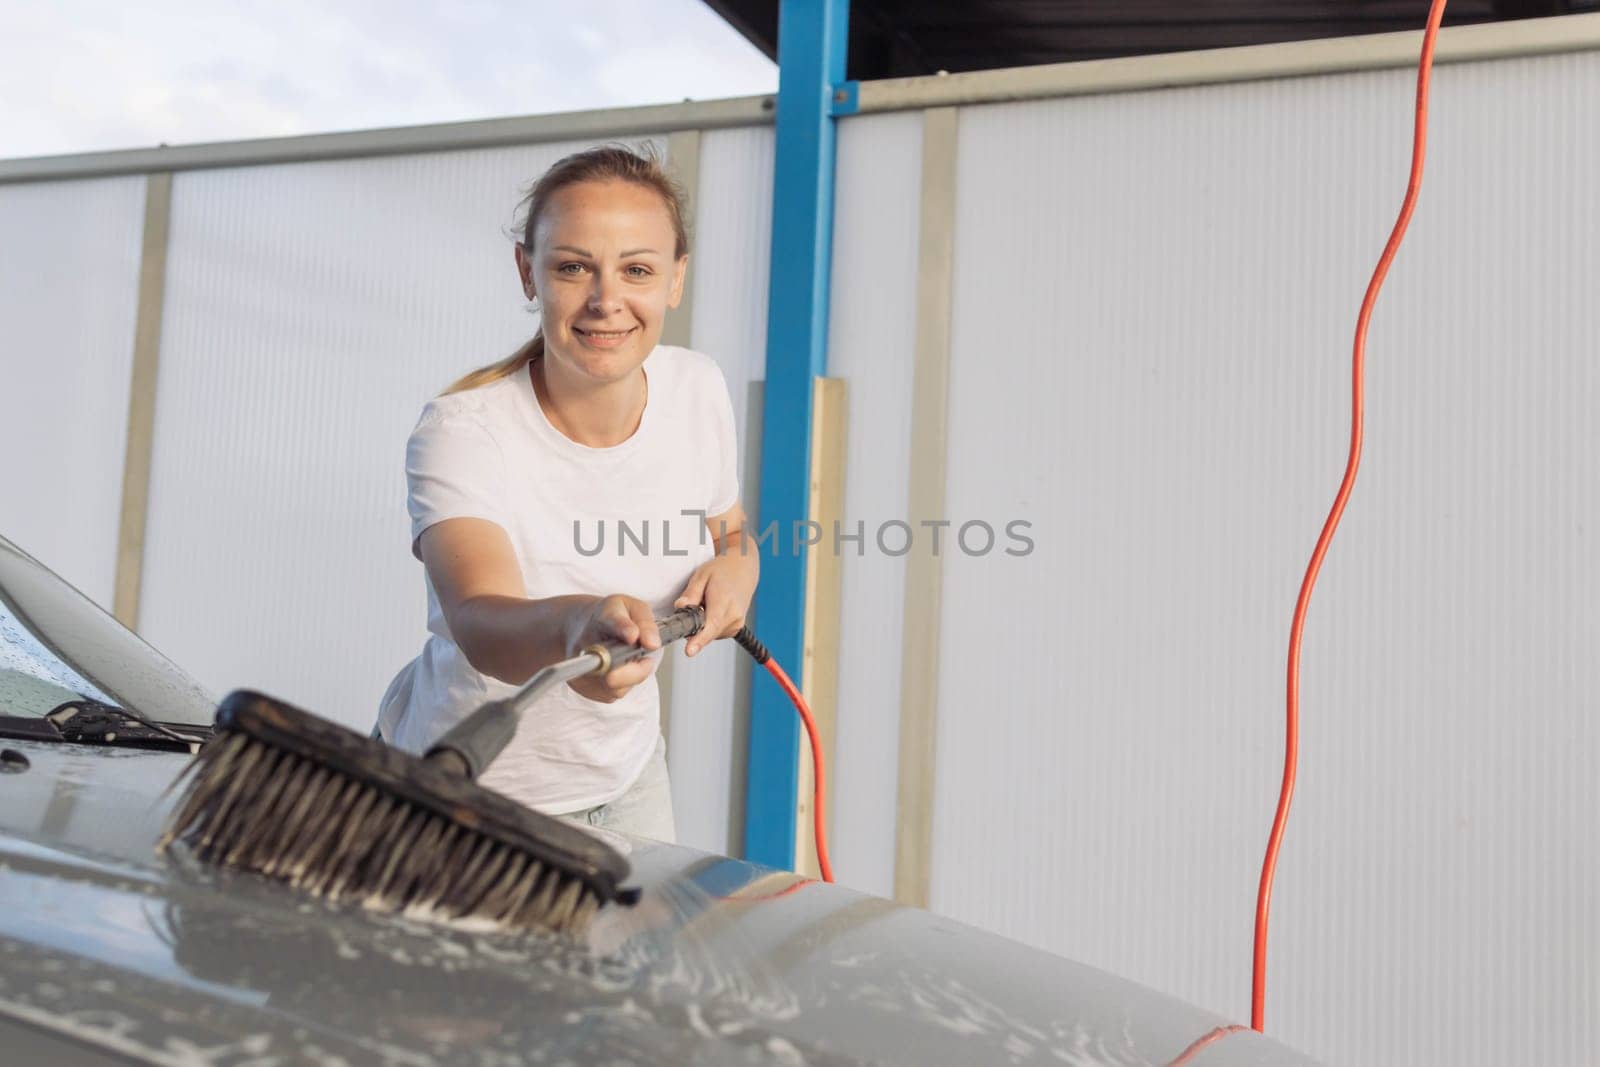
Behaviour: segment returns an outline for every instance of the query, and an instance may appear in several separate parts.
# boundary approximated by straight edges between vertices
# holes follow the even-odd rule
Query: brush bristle
[[[330,900],[357,902],[380,910],[430,913],[445,918],[485,918],[512,929],[541,929],[576,935],[586,928],[603,901],[583,880],[491,834],[246,734],[222,731],[213,738],[184,772],[190,779],[157,850],[183,840],[201,861],[257,873]]]

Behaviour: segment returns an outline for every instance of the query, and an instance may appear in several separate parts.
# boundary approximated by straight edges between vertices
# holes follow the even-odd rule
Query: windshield
[[[85,698],[123,707],[156,721],[192,725],[209,725],[216,705],[198,684],[73,587],[0,536],[0,715],[41,716],[67,701]]]

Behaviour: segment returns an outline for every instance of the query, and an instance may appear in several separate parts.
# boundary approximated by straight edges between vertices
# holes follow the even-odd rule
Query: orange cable
[[[817,884],[815,879],[806,878],[798,875],[796,880],[780,890],[766,893],[743,895],[739,892],[718,898],[719,899],[739,903],[747,903],[762,902],[779,899],[790,896],[807,886]]]
[[[1298,750],[1299,694],[1299,659],[1304,623],[1312,591],[1321,566],[1352,489],[1360,461],[1364,399],[1364,371],[1366,334],[1375,300],[1409,222],[1420,187],[1425,149],[1428,89],[1435,41],[1447,0],[1432,0],[1419,59],[1412,163],[1407,191],[1392,233],[1373,274],[1359,314],[1354,343],[1352,422],[1350,450],[1344,478],[1306,570],[1295,609],[1288,651],[1287,707],[1284,773],[1280,797],[1263,864],[1256,911],[1252,992],[1252,1029],[1263,1031],[1268,920],[1273,876],[1294,787]]]
[[[819,867],[824,881],[830,883],[834,881],[827,849],[825,825],[825,781],[824,760],[820,738],[810,710],[802,695],[775,659],[769,658],[763,664],[789,697],[802,719],[810,740],[814,773],[814,834]]]
[[[1168,1065],[1168,1067],[1183,1067],[1193,1061],[1194,1057],[1205,1048],[1225,1038],[1230,1034],[1248,1029],[1240,1024],[1233,1024],[1215,1028],[1196,1040]]]

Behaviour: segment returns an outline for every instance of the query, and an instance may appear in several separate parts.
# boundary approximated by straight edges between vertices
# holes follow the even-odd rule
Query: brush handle
[[[698,633],[704,624],[705,613],[702,607],[692,605],[675,611],[671,616],[656,621],[660,639],[660,647],[664,648],[671,643]],[[583,652],[602,656],[602,664],[594,673],[604,673],[649,654],[650,651],[637,644],[611,643],[586,647]]]
[[[615,642],[587,647],[582,654],[541,669],[519,691],[508,698],[483,705],[450,730],[427,751],[424,759],[470,779],[476,779],[513,739],[522,713],[544,694],[575,679],[592,674],[602,674],[649,653],[640,646]],[[698,633],[704,622],[704,608],[689,606],[657,622],[663,648],[673,641]]]

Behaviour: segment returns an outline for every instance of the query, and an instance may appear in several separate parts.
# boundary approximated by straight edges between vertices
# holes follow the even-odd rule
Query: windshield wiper
[[[0,716],[0,735],[32,740],[60,741],[79,743],[169,748],[176,744],[187,750],[208,740],[211,731],[208,726],[185,734],[129,709],[86,698],[64,702],[39,718]]]

